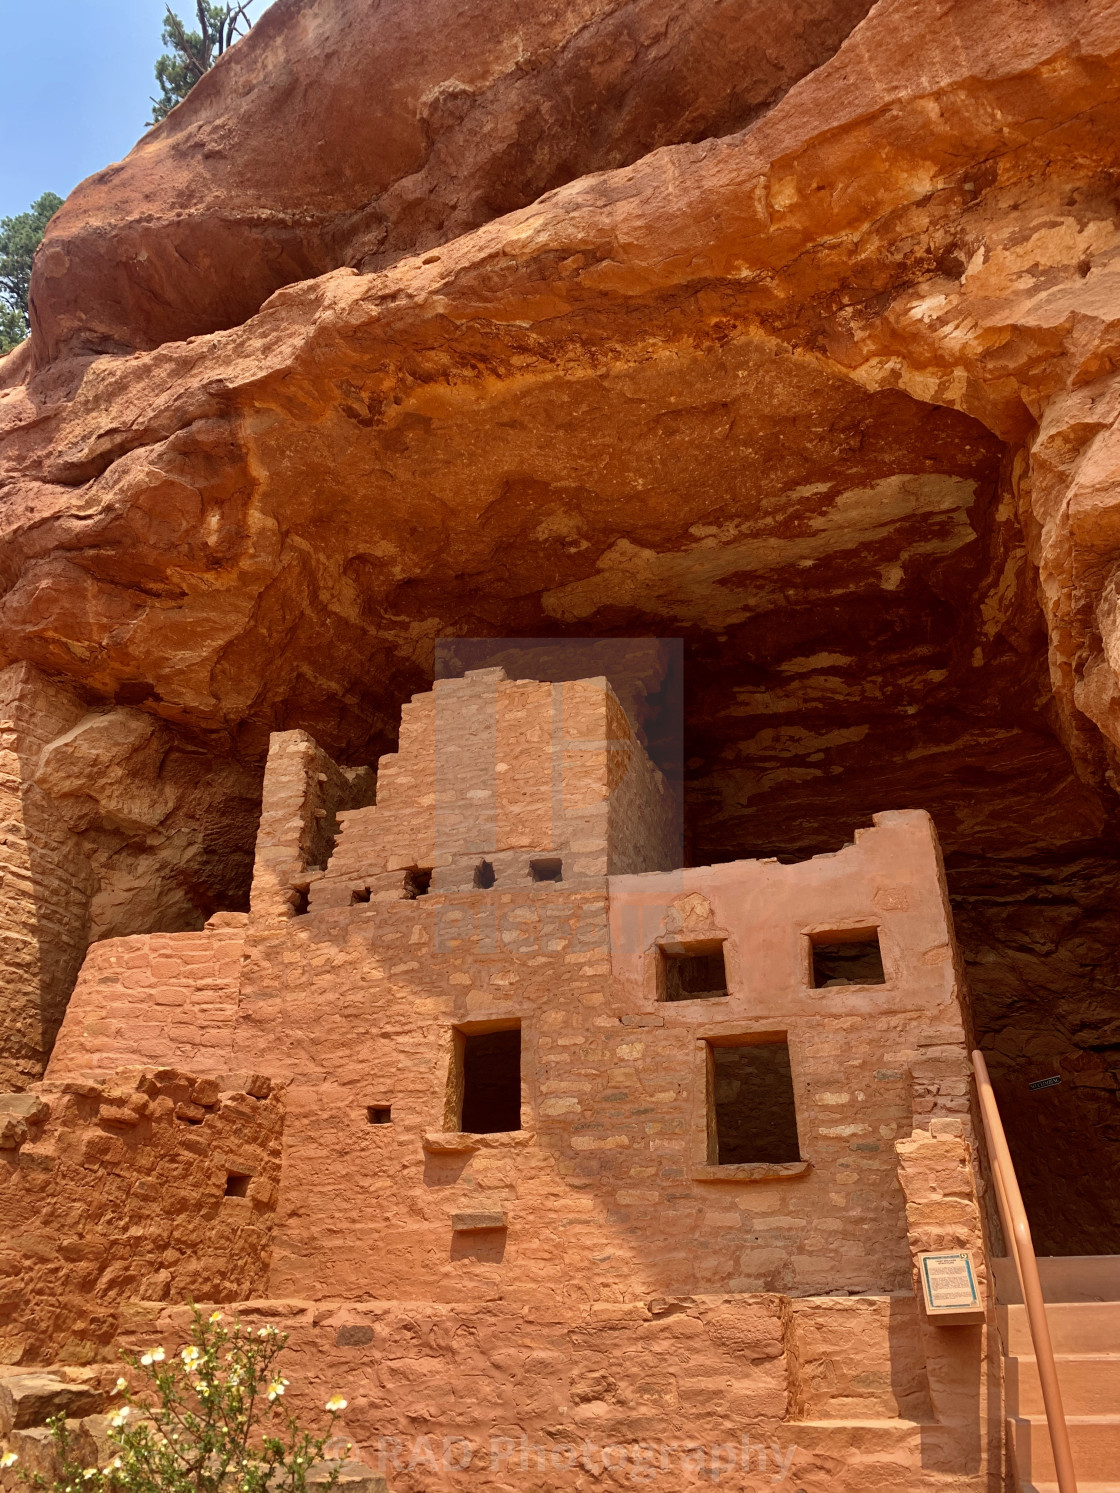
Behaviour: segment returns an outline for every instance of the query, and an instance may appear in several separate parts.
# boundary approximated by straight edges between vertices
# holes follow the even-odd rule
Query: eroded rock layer
[[[149,888],[109,931],[198,926],[215,908],[244,906],[253,813],[269,731],[301,728],[351,769],[391,748],[399,704],[430,680],[437,637],[682,636],[686,647],[687,848],[692,862],[833,850],[880,808],[926,807],[938,824],[972,977],[974,1008],[1048,1249],[1117,1250],[1119,1223],[1055,1183],[1068,1134],[1105,1177],[1116,1177],[1120,931],[1114,925],[1120,684],[1116,462],[1120,16],[1101,0],[890,0],[774,6],[532,5],[507,16],[430,1],[418,9],[283,1],[127,159],[79,188],[52,226],[35,268],[33,342],[0,364],[0,475],[4,496],[0,657],[62,684],[92,718],[42,758],[23,752],[24,795],[48,794],[81,842],[105,906],[139,863]],[[1060,1097],[1026,1087],[1049,1068],[1064,1074]]]

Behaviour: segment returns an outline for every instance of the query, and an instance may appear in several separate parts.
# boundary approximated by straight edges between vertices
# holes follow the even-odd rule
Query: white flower
[[[222,1313],[218,1309],[209,1315],[209,1322],[213,1324],[221,1322],[222,1318]]]
[[[283,1378],[277,1378],[269,1383],[267,1394],[268,1401],[274,1401],[284,1394],[285,1389],[288,1385],[289,1381]]]
[[[143,1366],[147,1367],[157,1363],[162,1363],[165,1359],[165,1352],[162,1345],[150,1350],[141,1357],[140,1361]]]
[[[326,1403],[325,1408],[328,1412],[337,1413],[347,1408],[348,1401],[339,1395],[333,1395]]]
[[[119,1469],[122,1465],[120,1456],[118,1454],[103,1470],[104,1473],[109,1473]]]
[[[184,1365],[188,1372],[194,1372],[200,1359],[200,1352],[198,1348],[192,1345],[184,1348],[181,1352],[181,1358]]]
[[[118,1378],[114,1387],[111,1393],[115,1395],[123,1392],[128,1389],[128,1380],[122,1376]]]
[[[110,1423],[113,1427],[118,1428],[122,1427],[125,1423],[130,1413],[130,1407],[126,1405],[116,1411],[110,1418]]]
[[[12,1451],[5,1451],[0,1457],[0,1468],[7,1468],[12,1466],[19,1460],[18,1455]]]
[[[83,1470],[83,1478],[88,1479],[93,1477],[96,1475],[97,1471],[96,1467],[88,1467]]]

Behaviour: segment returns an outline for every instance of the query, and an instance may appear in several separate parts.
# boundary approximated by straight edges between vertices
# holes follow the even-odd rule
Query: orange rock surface
[[[32,666],[113,719],[89,734],[98,754],[19,752],[19,802],[81,803],[70,832],[92,869],[85,897],[120,908],[128,876],[144,890],[144,926],[106,918],[102,932],[184,931],[247,903],[253,810],[270,730],[303,729],[350,770],[392,746],[400,702],[429,681],[437,635],[682,635],[687,643],[689,860],[832,850],[882,808],[925,807],[939,827],[982,1035],[1038,1202],[1044,1248],[1113,1249],[1120,1234],[1115,1187],[1091,1219],[1055,1156],[1080,1131],[1106,1175],[1115,1176],[1118,938],[1115,768],[1120,726],[1115,435],[1120,16],[1106,0],[903,0],[794,7],[630,4],[382,7],[283,1],[125,161],[81,186],[52,225],[34,270],[32,343],[0,363],[1,661]],[[140,758],[194,753],[210,787],[202,807],[177,788],[159,825],[122,823],[112,786],[141,744]],[[1058,1065],[1078,1076],[1047,1109],[1024,1086]],[[228,828],[228,856],[202,855],[203,820]]]

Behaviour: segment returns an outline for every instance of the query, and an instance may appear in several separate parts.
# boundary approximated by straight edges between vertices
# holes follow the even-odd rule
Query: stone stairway
[[[1080,1493],[1120,1493],[1120,1257],[1039,1258],[1039,1268]],[[1008,1456],[1018,1493],[1056,1493],[1057,1486],[1036,1361],[1025,1310],[1012,1277],[1005,1268],[997,1270],[997,1287],[1004,1304],[999,1307],[999,1323],[1004,1355]]]

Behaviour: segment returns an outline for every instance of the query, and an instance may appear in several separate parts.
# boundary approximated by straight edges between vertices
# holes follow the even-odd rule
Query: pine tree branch
[[[197,78],[201,78],[208,68],[208,63],[198,58],[191,46],[188,34],[184,30],[180,20],[171,9],[169,3],[166,8],[168,22],[175,34],[176,40],[175,44],[182,54],[188,65],[195,71]]]

